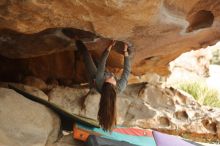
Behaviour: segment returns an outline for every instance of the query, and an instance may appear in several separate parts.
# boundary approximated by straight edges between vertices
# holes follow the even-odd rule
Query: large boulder
[[[9,88],[9,85],[15,86],[15,87],[28,93],[41,98],[47,101],[49,100],[47,95],[42,91],[39,89],[35,87],[30,86],[19,83],[5,82],[0,82],[0,87],[7,88]]]
[[[208,49],[202,49],[194,51],[189,51],[191,52],[184,53],[178,57],[178,58],[171,62],[170,61],[169,68],[171,73],[167,80],[167,84],[169,84],[174,85],[179,83],[180,82],[195,81],[199,81],[206,78],[210,75],[209,73],[210,61],[212,57],[211,49],[207,48]]]
[[[31,101],[27,99],[21,95],[10,89],[4,88],[0,88],[0,141],[0,145],[9,146],[44,146],[47,144],[51,144],[55,142],[58,138],[60,127],[60,121],[57,115],[49,109],[42,105]]]
[[[144,83],[140,84],[132,85],[128,86],[125,92],[121,94],[119,94],[117,99],[118,121],[117,121],[119,125],[133,126],[137,126],[143,128],[151,128],[173,133],[184,135],[185,133],[189,134],[188,138],[194,139],[193,135],[197,135],[197,140],[217,140],[220,129],[219,128],[220,119],[218,115],[220,114],[220,110],[217,108],[212,108],[203,106],[197,103],[194,98],[187,94],[181,91],[179,91],[171,87],[167,88],[168,87],[162,88],[161,86]],[[86,107],[83,111],[79,105],[80,98],[87,93],[88,89],[74,89],[61,87],[57,87],[52,90],[49,94],[50,102],[54,103],[71,113],[78,114],[85,116],[90,118],[97,119],[97,115],[99,104],[100,95],[97,93],[93,93],[86,98],[85,103]]]
[[[82,62],[73,51],[73,45],[71,45],[70,40],[61,33],[61,28],[72,28],[82,38],[92,38],[86,45],[91,49],[95,49],[92,52],[94,58],[98,59],[103,50],[107,45],[110,39],[126,42],[133,46],[135,50],[133,61],[132,73],[139,76],[148,72],[158,73],[161,75],[168,75],[168,63],[184,52],[201,48],[215,43],[220,37],[219,25],[220,17],[219,9],[220,5],[220,1],[206,0],[189,0],[191,1],[171,0],[134,0],[120,1],[110,0],[80,1],[76,0],[54,1],[7,1],[5,0],[0,2],[1,11],[0,12],[0,54],[5,57],[0,57],[0,63],[1,77],[6,80],[6,77],[13,76],[14,80],[21,78],[28,75],[39,77],[45,80],[50,78],[67,79],[75,79],[76,82],[82,82],[85,76],[81,77],[80,73],[85,73],[82,66]],[[123,59],[118,53],[112,52],[107,66],[115,68],[121,68]],[[7,60],[12,57],[14,60]],[[17,70],[18,74],[14,74]]]

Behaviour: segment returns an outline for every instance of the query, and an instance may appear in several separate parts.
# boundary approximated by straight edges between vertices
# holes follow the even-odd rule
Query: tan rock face
[[[214,0],[128,0],[121,1],[115,0],[95,0],[91,1],[67,0],[57,0],[49,1],[43,0],[15,1],[0,0],[0,80],[19,82],[24,81],[29,76],[33,76],[40,79],[34,84],[37,86],[42,85],[45,89],[44,80],[53,87],[59,84],[65,85],[69,85],[73,83],[86,82],[86,71],[81,57],[75,49],[74,43],[60,32],[62,28],[73,28],[76,34],[85,41],[96,63],[97,63],[102,52],[112,38],[118,41],[118,46],[113,49],[107,62],[107,67],[117,74],[120,74],[123,62],[123,56],[119,54],[122,47],[120,42],[126,42],[133,46],[134,50],[134,54],[132,70],[133,79],[148,72],[158,73],[161,75],[168,75],[168,63],[173,60],[182,53],[191,50],[195,50],[213,44],[220,39],[220,10],[220,1]],[[118,122],[125,125],[139,126],[145,128],[154,127],[164,129],[177,129],[219,135],[219,118],[215,115],[219,115],[219,111],[215,110],[209,111],[190,100],[178,92],[171,92],[172,89],[161,89],[155,85],[150,86],[145,85],[132,86],[118,98],[120,105]],[[96,94],[89,96],[86,102],[86,112],[80,110],[78,105],[80,96],[88,91],[84,90],[55,88],[50,93],[50,101],[59,105],[59,103],[68,110],[79,114],[83,114],[89,117],[96,118],[99,98]],[[130,79],[130,83],[139,81]],[[30,80],[26,80],[26,83],[32,84]],[[69,98],[62,98],[65,94]],[[155,77],[156,81],[161,79]],[[17,107],[11,105],[12,109]],[[8,106],[2,109],[7,110]],[[43,81],[38,82],[41,78]],[[199,130],[195,128],[199,126]]]
[[[39,89],[35,87],[33,87],[26,85],[18,83],[14,83],[0,82],[0,87],[2,88],[6,88],[10,87],[7,85],[12,85],[18,88],[19,89],[24,91],[28,93],[41,98],[48,101],[48,97],[44,92]]]
[[[208,49],[202,49],[194,51],[191,51],[183,54],[173,61],[170,64],[169,68],[171,72],[170,76],[167,79],[166,83],[172,86],[173,85],[179,84],[181,82],[194,81],[198,81],[196,82],[203,80],[209,76],[210,76],[210,61],[212,57],[212,55],[211,50],[207,48]]]
[[[119,125],[133,126],[137,126],[143,128],[150,128],[167,131],[181,135],[188,134],[189,136],[187,137],[195,140],[206,141],[214,140],[217,141],[219,134],[219,125],[220,121],[219,117],[220,111],[218,108],[211,108],[203,106],[199,104],[190,96],[184,93],[172,88],[162,88],[158,85],[146,84],[137,84],[128,86],[125,92],[119,95],[117,99],[117,107],[118,117],[117,121]],[[71,113],[82,115],[91,118],[96,119],[99,105],[100,94],[96,93],[90,94],[85,101],[85,110],[81,110],[79,103],[81,97],[87,93],[88,89],[56,87],[49,94],[50,102],[55,104]],[[192,135],[198,135],[195,137]]]
[[[32,76],[29,76],[25,78],[23,82],[24,82],[24,84],[35,87],[42,90],[47,89],[47,86],[44,81],[41,80],[37,78]]]
[[[48,144],[53,144],[57,140],[59,132],[60,126],[60,120],[58,116],[53,112],[44,106],[29,100],[12,90],[4,88],[0,88],[0,118],[1,116],[0,125],[0,145],[9,146],[34,146],[32,145],[44,146]]]
[[[168,75],[168,63],[183,52],[213,44],[220,38],[219,24],[220,18],[220,2],[211,0],[189,0],[185,1],[177,0],[150,0],[152,1],[143,0],[135,1],[137,0],[117,1],[113,0],[93,1],[85,1],[69,0],[61,1],[57,0],[51,1],[42,1],[38,0],[32,1],[6,1],[4,0],[0,2],[0,54],[3,56],[16,59],[38,57],[44,55],[44,58],[49,58],[47,55],[57,52],[66,51],[71,49],[69,42],[64,36],[60,36],[58,30],[61,28],[73,28],[90,32],[101,38],[108,38],[126,42],[132,45],[135,49],[132,72],[135,75],[140,75],[149,72],[154,72],[163,75]],[[95,42],[87,46],[97,50],[92,53],[96,60],[105,46],[106,46],[105,39],[101,41]],[[120,67],[122,59],[120,55],[113,55],[108,64],[110,66],[114,68]],[[65,66],[65,71],[73,69],[69,66],[74,66],[72,62],[65,62],[64,58],[64,62],[60,60],[55,66]],[[56,69],[50,69],[52,77],[56,71],[59,76],[64,76],[68,78],[72,78],[66,73]],[[32,65],[32,70],[28,70],[28,75],[35,75],[32,71],[38,67]],[[43,75],[48,75],[50,71],[46,71]],[[0,69],[3,70],[6,68],[1,65]],[[26,59],[22,65],[26,64]],[[75,79],[79,76],[74,75]],[[68,58],[68,52],[65,56]],[[46,59],[45,62],[51,62]]]

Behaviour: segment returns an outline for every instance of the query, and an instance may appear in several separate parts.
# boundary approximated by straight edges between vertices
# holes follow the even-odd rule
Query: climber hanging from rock
[[[106,71],[106,61],[112,48],[115,44],[117,42],[113,41],[112,41],[102,54],[100,61],[97,67],[96,66],[87,48],[84,44],[77,36],[73,36],[70,32],[64,30],[63,33],[69,37],[75,40],[75,44],[77,48],[78,51],[82,54],[84,63],[89,77],[89,84],[98,91],[101,95],[101,97],[99,105],[98,118],[100,126],[105,130],[111,130],[116,124],[116,99],[117,93],[124,91],[127,85],[128,76],[129,76],[131,68],[130,61],[130,57],[129,57],[131,52],[127,44],[124,43],[124,67],[123,72],[120,79],[118,81],[116,78],[113,73]]]

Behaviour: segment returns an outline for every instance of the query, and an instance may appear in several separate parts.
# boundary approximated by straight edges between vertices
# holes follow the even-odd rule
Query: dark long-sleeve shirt
[[[108,57],[109,53],[110,52],[106,49],[104,53],[103,53],[99,64],[98,67],[95,80],[96,84],[96,87],[97,91],[101,92],[101,91],[103,84],[104,83],[106,78],[109,73],[105,71],[106,61]],[[124,65],[123,72],[120,79],[118,80],[116,80],[117,92],[121,92],[126,88],[127,84],[127,80],[130,73],[131,67],[130,63],[130,59],[129,56],[124,56]]]

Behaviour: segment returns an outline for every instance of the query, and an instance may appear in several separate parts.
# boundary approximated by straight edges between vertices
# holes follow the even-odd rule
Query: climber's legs
[[[81,40],[76,40],[76,47],[77,47],[79,52],[80,52],[81,55],[82,53],[84,63],[86,68],[86,74],[88,75],[90,88],[89,92],[85,95],[80,98],[79,103],[81,107],[81,110],[85,109],[85,101],[87,97],[91,92],[91,89],[94,85],[94,80],[96,75],[97,69],[89,52],[88,51],[87,47],[85,46]]]
[[[86,68],[86,69],[89,79],[90,84],[94,82],[93,81],[96,75],[97,70],[96,65],[95,65],[91,56],[89,52],[88,51],[87,47],[84,45],[82,41],[78,40],[76,42],[76,46],[81,54],[82,54],[84,63]]]

